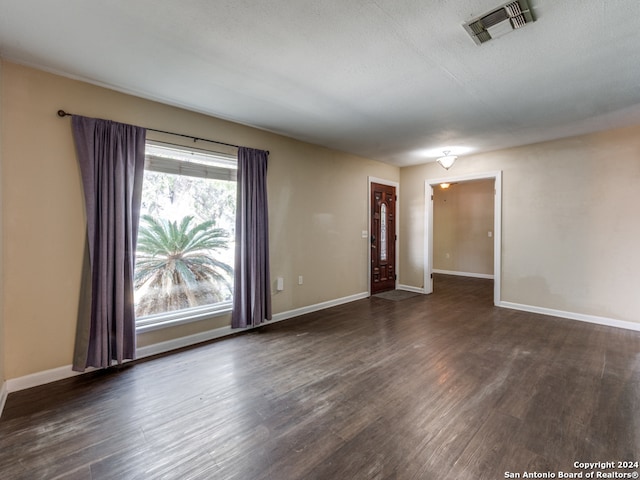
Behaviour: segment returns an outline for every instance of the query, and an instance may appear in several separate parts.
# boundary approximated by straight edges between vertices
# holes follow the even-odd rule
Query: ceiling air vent
[[[528,4],[527,0],[518,0],[506,4],[464,24],[464,28],[478,45],[522,27],[534,21],[531,10]]]

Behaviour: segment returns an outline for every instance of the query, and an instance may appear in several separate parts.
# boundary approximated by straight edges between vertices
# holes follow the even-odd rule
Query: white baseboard
[[[0,386],[0,416],[1,418],[2,414],[7,399],[8,393],[6,382],[3,381],[1,385]]]
[[[494,279],[494,275],[492,274],[473,273],[469,272],[464,272],[452,271],[437,269],[432,269],[433,273],[436,273],[450,275],[467,277],[487,279]]]
[[[631,322],[604,317],[590,315],[552,309],[547,308],[509,302],[501,301],[497,306],[505,308],[546,315],[580,321],[595,324],[631,330],[640,331],[640,323]]]
[[[233,329],[227,326],[143,347],[138,348],[136,354],[138,359],[169,352],[170,351],[208,341],[244,331],[247,329]],[[86,372],[74,372],[71,365],[60,367],[12,379],[6,381],[6,389],[8,393],[26,389],[79,375]],[[370,295],[366,292],[361,293],[284,312],[273,315],[272,320],[265,323],[263,325],[274,323],[292,318],[365,298]],[[85,371],[87,372],[96,370],[92,368]]]
[[[154,344],[137,348],[136,355],[138,359],[144,358],[164,353],[181,348],[212,340],[236,333],[243,330],[233,330],[230,326],[226,326],[207,331]]]
[[[425,292],[424,288],[416,287],[407,285],[399,284],[397,286],[397,290],[409,291],[414,293],[425,294]]]
[[[59,367],[12,379],[6,381],[8,394],[10,393],[38,386],[60,380],[80,375],[97,370],[94,368],[88,368],[83,372],[73,371],[71,365]]]
[[[268,323],[272,323],[296,317],[306,314],[311,313],[333,307],[370,297],[368,292],[363,292],[361,293],[324,302],[280,313],[273,315],[273,319]]]

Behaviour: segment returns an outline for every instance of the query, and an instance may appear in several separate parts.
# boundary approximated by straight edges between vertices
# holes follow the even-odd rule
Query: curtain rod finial
[[[58,110],[57,113],[58,116],[62,118],[63,117],[72,115],[67,113],[63,110]]]

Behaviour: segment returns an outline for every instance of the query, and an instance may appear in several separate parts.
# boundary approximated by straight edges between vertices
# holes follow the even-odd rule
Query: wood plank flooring
[[[373,297],[117,369],[94,373],[10,394],[0,424],[0,479],[167,479],[280,480],[297,479],[454,480],[507,478],[505,472],[577,472],[573,462],[640,461],[640,333],[492,307],[492,281],[437,275],[434,294],[395,301]]]

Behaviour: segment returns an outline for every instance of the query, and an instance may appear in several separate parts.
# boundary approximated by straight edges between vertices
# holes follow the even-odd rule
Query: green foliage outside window
[[[145,170],[140,224],[136,254],[135,287],[136,313],[138,317],[229,301],[232,295],[233,263],[233,244],[235,220],[235,202],[236,182],[230,181],[193,177]]]

